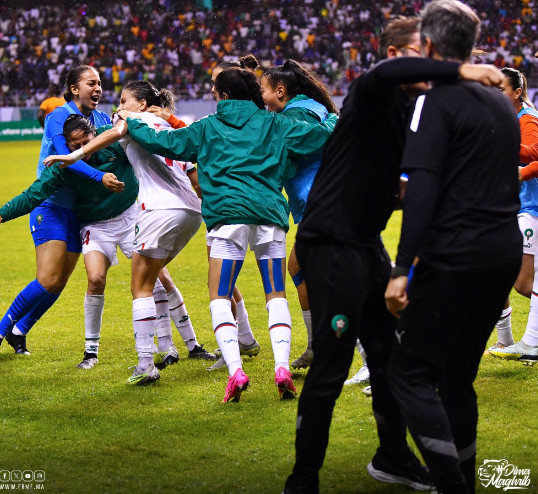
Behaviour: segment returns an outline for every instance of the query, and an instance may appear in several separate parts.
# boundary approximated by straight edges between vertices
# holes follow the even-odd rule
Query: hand
[[[70,155],[51,155],[46,158],[45,158],[43,162],[46,168],[56,163],[59,163],[60,168],[65,168],[65,167],[73,164],[75,162],[71,159]]]
[[[123,120],[127,120],[127,118],[140,118],[140,113],[131,112],[124,110],[120,110],[122,111],[117,112],[118,117]]]
[[[114,174],[109,172],[104,175],[102,179],[102,184],[109,190],[116,193],[119,193],[123,191],[126,185],[122,182],[120,182]]]
[[[518,179],[520,182],[523,181],[522,176],[522,168],[524,167],[518,166]]]
[[[395,317],[399,319],[400,317],[400,313],[409,303],[406,290],[408,282],[408,276],[398,276],[400,277],[392,278],[389,282],[385,294],[386,305],[389,312]]]
[[[460,66],[459,71],[460,78],[465,80],[476,81],[486,86],[499,86],[501,83],[504,77],[503,73],[493,65],[464,63]]]
[[[2,217],[0,214],[0,224],[2,221]]]
[[[153,105],[148,108],[147,111],[154,114],[167,122],[171,115],[171,113],[159,106]]]

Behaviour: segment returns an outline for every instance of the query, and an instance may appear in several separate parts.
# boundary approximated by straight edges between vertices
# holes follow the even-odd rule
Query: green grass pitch
[[[84,336],[83,301],[87,281],[81,260],[59,301],[28,335],[31,357],[17,357],[5,342],[0,348],[0,471],[44,470],[45,474],[44,491],[58,493],[96,492],[101,493],[280,493],[293,464],[296,401],[280,402],[274,385],[273,358],[269,339],[263,288],[251,253],[237,281],[246,301],[253,330],[263,349],[257,358],[245,360],[245,369],[252,383],[238,404],[222,405],[227,374],[224,369],[207,373],[205,362],[186,360],[186,349],[174,328],[174,338],[182,358],[178,364],[163,371],[161,381],[143,389],[124,385],[136,358],[131,320],[130,265],[125,258],[109,271],[99,364],[89,372],[75,367],[82,357]],[[480,410],[478,466],[486,459],[505,459],[520,468],[530,468],[532,484],[538,485],[538,369],[485,356],[476,383]],[[329,446],[321,477],[321,491],[328,493],[399,493],[405,489],[379,483],[367,476],[366,467],[378,445],[369,399],[363,396],[358,386],[345,387],[335,409]],[[216,347],[209,312],[205,242],[203,227],[186,249],[168,267],[183,295],[198,337],[210,350]],[[35,277],[34,250],[26,217],[0,225],[0,313],[4,313],[17,293]],[[0,145],[0,204],[22,191],[34,179],[39,149],[39,142],[5,143]],[[293,284],[288,277],[288,295],[293,322],[292,360],[305,350],[306,337]],[[513,293],[513,329],[518,340],[524,332],[529,301]],[[397,246],[400,215],[395,213],[383,237],[392,256]],[[300,391],[305,371],[295,372],[295,381]],[[495,492],[495,488],[477,485],[477,492]],[[357,356],[349,374],[357,372],[361,362]],[[290,250],[295,232],[293,226],[287,239]]]

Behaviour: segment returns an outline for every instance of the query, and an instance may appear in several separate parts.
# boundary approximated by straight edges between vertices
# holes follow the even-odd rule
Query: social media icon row
[[[34,481],[39,482],[43,482],[45,479],[45,472],[41,470],[32,471],[28,470],[23,471],[15,470],[11,471],[5,470],[0,470],[0,482],[30,482]]]

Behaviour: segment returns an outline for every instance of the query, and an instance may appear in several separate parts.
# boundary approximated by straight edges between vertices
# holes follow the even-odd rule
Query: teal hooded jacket
[[[258,108],[252,101],[236,100],[225,100],[218,103],[216,113],[195,122],[188,127],[174,130],[155,130],[136,118],[127,118],[129,135],[152,154],[157,154],[171,159],[196,162],[198,166],[198,177],[203,196],[202,203],[202,214],[208,230],[220,224],[275,224],[288,231],[289,227],[289,207],[282,193],[283,180],[295,175],[294,165],[288,162],[288,157],[308,155],[323,148],[337,121],[336,115],[332,115],[325,122],[314,124],[294,121],[281,115]]]

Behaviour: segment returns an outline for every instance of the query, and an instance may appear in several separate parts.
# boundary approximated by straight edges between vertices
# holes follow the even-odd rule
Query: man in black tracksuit
[[[518,170],[520,135],[519,125],[511,104],[499,91],[470,82],[444,81],[436,83],[430,91],[417,99],[408,129],[402,169],[410,176],[405,197],[401,237],[396,263],[386,294],[388,309],[402,316],[396,328],[396,341],[388,368],[389,383],[414,438],[430,470],[434,483],[442,494],[474,492],[475,476],[476,436],[478,413],[473,384],[484,348],[519,271],[522,257],[521,236],[518,226],[519,193]],[[442,60],[468,61],[481,22],[475,13],[465,5],[455,0],[435,1],[426,8],[421,17],[421,50],[430,57]],[[407,292],[407,272],[416,255],[420,258]]]
[[[298,229],[296,248],[299,261],[307,283],[312,310],[314,359],[305,381],[298,405],[295,467],[286,483],[285,492],[319,492],[319,471],[324,461],[333,409],[349,371],[357,337],[365,347],[371,378],[373,410],[377,425],[380,446],[367,470],[376,479],[393,483],[398,482],[417,488],[427,488],[429,481],[427,472],[407,445],[405,423],[386,381],[386,369],[396,321],[385,309],[384,291],[391,273],[391,264],[380,237],[396,203],[410,98],[423,88],[417,82],[428,80],[457,80],[460,64],[415,58],[419,42],[416,19],[396,19],[387,28],[381,42],[383,52],[397,58],[382,62],[353,82],[345,99],[338,123],[324,150],[323,159],[308,200],[304,217]],[[485,72],[471,77],[488,76],[498,84],[502,78],[497,71],[476,66],[465,66],[465,70]],[[414,22],[402,36],[401,23]]]

